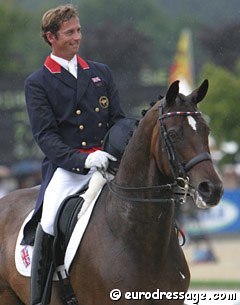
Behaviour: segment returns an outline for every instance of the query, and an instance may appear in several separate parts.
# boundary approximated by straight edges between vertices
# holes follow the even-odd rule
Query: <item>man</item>
[[[65,197],[76,192],[87,184],[96,168],[107,169],[109,160],[116,161],[115,157],[101,150],[102,141],[108,129],[120,119],[125,116],[119,103],[119,96],[110,71],[106,65],[84,60],[77,54],[81,43],[81,27],[76,9],[71,5],[63,5],[45,12],[42,19],[42,35],[44,39],[51,47],[52,51],[41,68],[26,79],[25,86],[26,103],[33,135],[37,143],[45,155],[42,167],[42,183],[36,207],[32,218],[25,228],[25,243],[32,244],[34,239],[27,234],[29,228],[36,226],[41,215],[41,221],[38,225],[35,239],[32,263],[31,288],[31,305],[40,304],[49,266],[53,236],[53,223],[59,206]]]

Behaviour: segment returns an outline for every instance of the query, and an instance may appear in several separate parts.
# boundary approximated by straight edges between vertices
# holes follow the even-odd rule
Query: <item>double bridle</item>
[[[171,140],[169,139],[167,131],[164,122],[165,119],[172,117],[183,116],[181,117],[192,116],[196,116],[201,115],[201,112],[196,111],[176,112],[170,112],[164,113],[163,106],[160,106],[159,111],[160,109],[160,114],[159,118],[160,124],[160,133],[165,145],[169,162],[174,179],[176,180],[180,177],[184,179],[188,178],[187,173],[187,172],[200,162],[207,160],[211,160],[211,155],[207,152],[203,152],[195,156],[187,162],[184,164],[179,161],[173,147]],[[160,146],[160,142],[159,140],[159,144]]]
[[[194,116],[201,115],[201,112],[196,111],[176,112],[168,112],[164,113],[163,105],[160,105],[159,110],[160,134],[166,149],[168,159],[172,173],[174,178],[174,182],[169,184],[153,186],[137,187],[127,187],[121,186],[117,184],[112,181],[108,181],[107,185],[110,191],[116,196],[121,199],[136,202],[142,202],[171,203],[184,203],[192,188],[189,182],[189,178],[187,172],[200,162],[212,159],[208,152],[203,152],[195,156],[184,164],[180,162],[175,152],[174,148],[170,139],[167,132],[164,122],[167,118],[179,116],[183,117],[190,116]],[[140,196],[141,191],[142,192],[142,196],[134,197],[130,197],[126,196],[126,193],[131,193],[137,191]],[[164,192],[171,192],[171,198],[161,198],[157,198]],[[151,197],[147,198],[143,198],[145,194],[151,190]],[[160,138],[159,140],[159,150],[160,148]]]

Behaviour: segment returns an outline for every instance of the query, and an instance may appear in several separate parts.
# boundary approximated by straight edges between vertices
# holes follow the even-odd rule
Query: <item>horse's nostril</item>
[[[212,182],[208,181],[204,181],[200,183],[198,187],[198,191],[201,195],[205,202],[209,204],[214,205],[218,203],[223,193],[222,183],[213,184]]]
[[[214,187],[215,186],[211,183],[207,181],[203,182],[202,181],[199,185],[198,190],[203,196],[205,193],[206,197],[211,191]]]

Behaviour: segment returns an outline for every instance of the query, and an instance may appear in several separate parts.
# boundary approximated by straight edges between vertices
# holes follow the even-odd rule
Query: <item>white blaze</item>
[[[197,127],[196,129],[196,120],[191,116],[187,116],[188,121],[189,125],[193,128],[192,129],[196,131]]]

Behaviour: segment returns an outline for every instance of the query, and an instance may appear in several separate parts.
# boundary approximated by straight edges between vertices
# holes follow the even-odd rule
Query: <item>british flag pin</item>
[[[94,83],[101,82],[101,81],[100,77],[96,76],[98,77],[93,77],[92,80]]]

